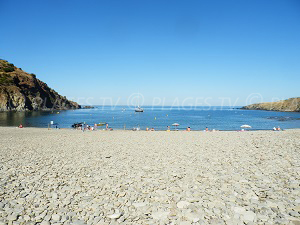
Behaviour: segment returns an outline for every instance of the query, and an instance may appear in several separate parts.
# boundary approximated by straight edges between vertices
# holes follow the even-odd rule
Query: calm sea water
[[[24,126],[33,127],[47,127],[51,120],[61,128],[70,128],[73,123],[78,122],[85,122],[90,125],[96,123],[105,122],[114,129],[124,129],[125,125],[127,130],[139,126],[143,129],[147,127],[159,130],[165,130],[167,126],[171,126],[174,123],[180,123],[179,129],[184,129],[189,126],[194,130],[202,130],[206,128],[222,130],[239,130],[241,125],[246,124],[251,125],[253,129],[271,129],[275,126],[279,126],[284,129],[287,128],[300,128],[300,113],[286,112],[276,112],[266,111],[248,110],[232,109],[228,107],[199,107],[191,109],[174,108],[166,107],[143,107],[145,111],[142,113],[135,113],[133,109],[123,106],[118,106],[114,107],[108,106],[97,106],[93,109],[85,109],[54,112],[0,112],[0,126],[18,126],[21,122]]]

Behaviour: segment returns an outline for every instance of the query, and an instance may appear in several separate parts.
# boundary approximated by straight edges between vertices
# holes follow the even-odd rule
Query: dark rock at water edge
[[[81,108],[86,109],[94,109],[96,107],[92,106],[84,106]]]
[[[285,117],[281,116],[279,117],[273,116],[271,117],[267,117],[267,119],[271,119],[281,121],[285,121],[296,120],[300,120],[300,118],[290,117]]]

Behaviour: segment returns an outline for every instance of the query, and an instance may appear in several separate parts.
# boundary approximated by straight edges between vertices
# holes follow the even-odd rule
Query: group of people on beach
[[[75,127],[75,129],[80,130],[84,131],[83,132],[88,130],[90,131],[94,131],[98,130],[98,125],[96,124],[93,125],[95,126],[91,126],[87,124],[83,123]],[[109,127],[108,123],[106,123],[105,126],[105,130],[113,130],[113,129]]]
[[[82,130],[83,132],[88,130],[91,131],[96,131],[98,129],[98,125],[96,124],[93,125],[95,126],[89,126],[88,124],[84,123],[79,123],[75,125],[77,126],[73,126],[74,128],[78,130]],[[113,129],[108,126],[108,123],[106,123],[105,126],[105,130],[109,130],[112,131]],[[281,129],[278,125],[277,129],[276,127],[273,127],[272,131],[281,131]],[[213,131],[211,132],[216,131],[215,129],[211,130],[207,129],[209,128],[207,126],[204,131],[206,132]],[[147,126],[146,131],[154,131],[156,130],[152,127],[153,128],[148,128]],[[191,127],[188,127],[184,130],[188,132],[192,131],[191,130]],[[165,131],[171,131],[170,126],[167,126],[167,130]],[[21,124],[17,127],[19,128],[23,128],[23,125]],[[135,127],[134,131],[141,130],[138,128],[137,130]],[[177,131],[179,130],[175,128],[175,131]],[[241,131],[245,131],[243,128]],[[56,129],[58,128],[56,125]]]
[[[146,131],[155,131],[155,129],[153,127],[149,129],[147,126]]]
[[[95,126],[89,126],[88,124],[82,123],[83,124],[79,123],[74,126],[74,128],[78,130],[82,130],[83,132],[88,130],[91,131],[96,131],[98,129],[98,125],[96,124],[93,125]],[[277,129],[276,127],[273,127],[272,131],[281,131],[281,129],[278,125]],[[105,127],[106,125],[105,130],[109,130],[112,131],[113,129],[108,126],[108,122],[107,124],[106,122]],[[212,131],[210,132],[216,131],[215,129],[211,130],[207,129],[209,128],[207,126],[204,131],[207,132]],[[148,128],[147,126],[146,131],[154,131],[156,130],[152,127],[153,128]],[[188,127],[184,130],[188,132],[192,131],[191,130],[191,127]],[[170,126],[167,126],[167,130],[165,131],[171,131]],[[21,124],[17,127],[19,128],[23,128],[23,125]],[[132,129],[135,130],[141,130],[139,129]],[[175,131],[178,131],[178,129],[175,129]],[[241,131],[245,131],[243,128]],[[56,129],[58,128],[56,125]]]
[[[88,130],[91,131],[96,131],[98,129],[98,125],[96,124],[93,125],[95,126],[89,126],[88,124],[82,123],[78,123],[74,128],[78,130],[82,130],[83,132]],[[108,126],[108,123],[106,123],[105,126],[105,130],[109,130],[112,131],[113,129]],[[278,125],[277,129],[276,127],[273,127],[272,131],[281,131],[281,129]],[[211,130],[207,129],[209,128],[207,126],[204,131],[207,132],[212,131],[210,132],[216,131],[215,129]],[[148,128],[147,126],[146,131],[154,131],[156,130],[152,127],[153,128]],[[188,127],[184,130],[188,132],[190,132],[191,131],[191,127]],[[170,126],[167,126],[167,130],[165,131],[171,131]],[[22,122],[18,127],[19,128],[23,128]],[[179,130],[175,128],[175,131],[177,131]],[[132,129],[135,130],[141,130],[139,129]],[[243,128],[241,131],[245,131]],[[56,129],[58,128],[56,125]]]
[[[207,126],[204,131],[206,132],[213,131],[211,132],[216,131],[215,129],[211,130],[207,129],[209,128]],[[147,126],[146,131],[154,131],[156,130],[152,127],[153,128],[148,128]],[[187,127],[184,131],[190,132],[191,131],[191,127]],[[171,131],[170,126],[167,126],[167,130],[165,131]],[[179,130],[175,128],[174,130],[177,131]],[[136,130],[135,128],[134,130]]]

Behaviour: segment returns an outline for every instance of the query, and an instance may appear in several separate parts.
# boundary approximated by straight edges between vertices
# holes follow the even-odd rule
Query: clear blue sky
[[[197,98],[212,98],[208,101],[213,105],[221,105],[221,98],[229,97],[239,105],[244,105],[251,93],[259,93],[265,102],[277,98],[286,98],[299,96],[300,70],[300,0],[294,0],[217,0],[193,0],[184,1],[168,0],[117,0],[95,1],[57,0],[42,0],[29,1],[0,0],[0,17],[1,21],[0,42],[0,58],[7,60],[26,71],[32,73],[61,94],[85,104],[80,98],[89,98],[91,104],[102,104],[100,97],[112,97],[115,104],[126,104],[128,98],[132,93],[140,91],[145,97],[145,105],[152,103],[154,97],[166,98],[165,104],[172,105],[177,97],[180,102],[188,97],[193,99],[182,104],[191,104]]]

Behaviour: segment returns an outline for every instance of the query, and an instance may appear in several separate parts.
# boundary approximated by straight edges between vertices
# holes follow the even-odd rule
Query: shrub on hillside
[[[13,83],[13,81],[10,76],[11,75],[3,73],[1,74],[0,75],[0,85],[8,85]]]
[[[2,70],[5,72],[13,72],[15,70],[14,65],[14,64],[9,63],[5,65],[3,65]]]

